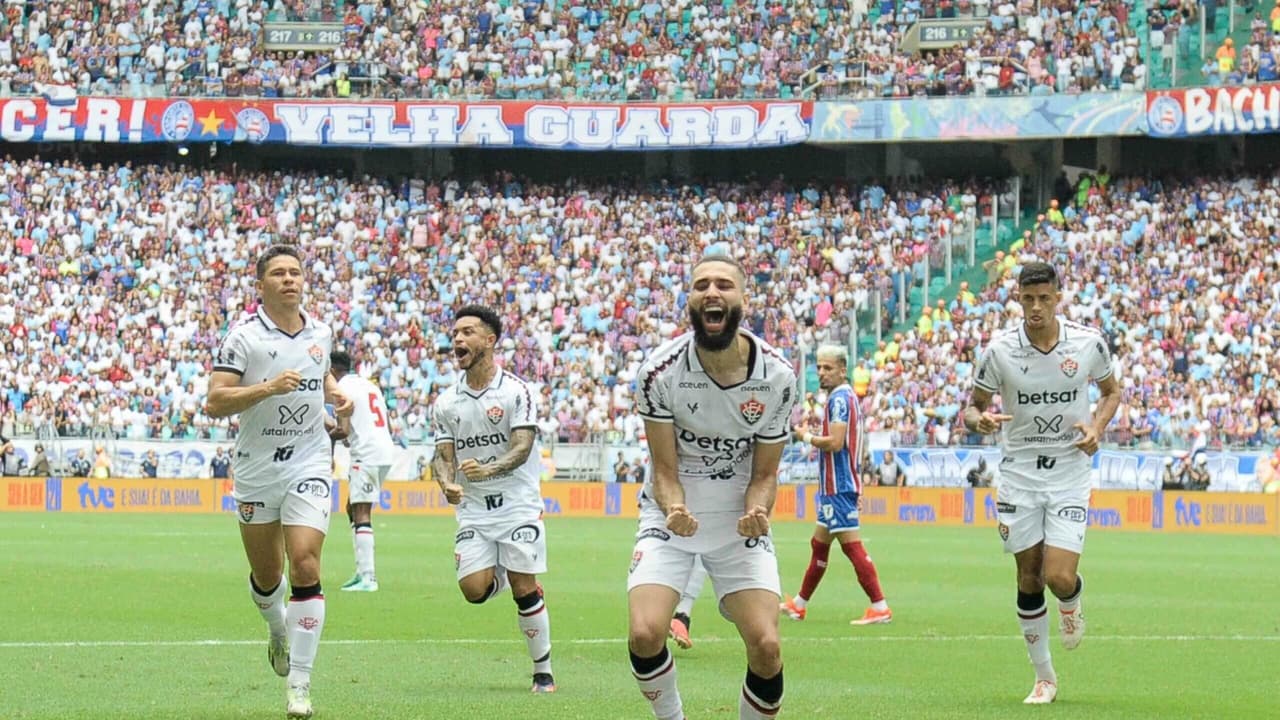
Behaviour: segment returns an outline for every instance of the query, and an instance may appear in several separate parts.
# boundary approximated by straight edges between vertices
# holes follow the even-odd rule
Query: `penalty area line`
[[[263,644],[263,639],[195,639],[170,641],[158,640],[10,641],[0,642],[0,649],[116,648],[197,647],[250,646]],[[998,635],[924,635],[846,636],[830,638],[806,637],[783,638],[783,644],[900,643],[960,642],[1012,642],[1019,638],[1013,634]],[[1090,635],[1085,638],[1091,642],[1280,642],[1280,636],[1249,635]],[[524,643],[518,639],[481,638],[357,639],[339,639],[321,640],[322,645],[426,645],[457,646],[516,645]],[[555,640],[556,644],[583,645],[609,645],[626,643],[626,637],[612,638],[573,638]],[[707,636],[695,639],[699,643],[741,643],[739,638]]]

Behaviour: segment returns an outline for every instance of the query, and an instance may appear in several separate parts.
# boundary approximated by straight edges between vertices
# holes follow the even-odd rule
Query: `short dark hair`
[[[701,266],[715,262],[727,264],[733,267],[737,272],[744,285],[746,280],[747,274],[745,269],[739,261],[728,254],[720,253],[715,253],[704,256],[694,264],[690,272],[691,276]]]
[[[1018,283],[1020,287],[1024,286],[1049,283],[1055,290],[1060,288],[1058,275],[1053,266],[1047,263],[1038,261],[1026,264],[1019,273]]]
[[[303,256],[300,250],[296,247],[292,245],[282,244],[276,244],[271,246],[257,258],[255,267],[257,280],[261,280],[264,276],[269,262],[277,257],[286,256],[293,257],[301,266],[303,263]]]
[[[478,319],[483,323],[488,326],[495,336],[500,338],[502,334],[502,322],[496,311],[489,307],[475,304],[469,304],[459,309],[455,314],[454,318],[455,322],[460,319],[467,317],[473,317]]]
[[[339,370],[345,373],[350,371],[352,367],[352,360],[350,355],[345,351],[339,350],[331,352],[330,357],[330,364],[332,368]]]

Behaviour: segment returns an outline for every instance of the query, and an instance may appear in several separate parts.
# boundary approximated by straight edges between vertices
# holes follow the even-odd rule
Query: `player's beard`
[[[742,317],[742,305],[725,307],[723,325],[719,332],[712,334],[708,332],[704,319],[704,311],[695,309],[690,304],[688,312],[693,329],[695,341],[700,348],[713,352],[720,352],[730,347],[736,339]]]

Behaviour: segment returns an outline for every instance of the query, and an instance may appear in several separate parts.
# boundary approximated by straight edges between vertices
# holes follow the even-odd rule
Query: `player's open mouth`
[[[702,313],[704,326],[708,332],[715,333],[724,329],[725,325],[725,319],[727,314],[725,308],[716,305],[715,307],[705,308]]]
[[[459,347],[454,350],[455,357],[460,363],[470,356],[470,352],[467,348]]]

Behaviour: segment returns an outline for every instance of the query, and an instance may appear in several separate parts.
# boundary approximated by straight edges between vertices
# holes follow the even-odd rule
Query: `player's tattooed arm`
[[[536,428],[522,427],[512,430],[512,437],[508,451],[493,461],[486,464],[491,476],[499,475],[511,472],[525,463],[530,455],[536,436]]]
[[[507,451],[490,462],[484,463],[478,463],[473,460],[464,461],[459,467],[466,475],[469,480],[481,480],[505,474],[513,471],[527,461],[536,437],[536,429],[528,427],[513,428],[510,444]]]
[[[446,484],[452,483],[456,475],[457,467],[454,444],[450,442],[441,442],[434,447],[434,454],[430,464],[433,478],[443,490]]]
[[[433,476],[449,504],[456,505],[462,501],[464,488],[455,481],[458,468],[455,453],[455,447],[452,441],[438,443],[435,447],[435,453],[431,462],[431,468]]]

